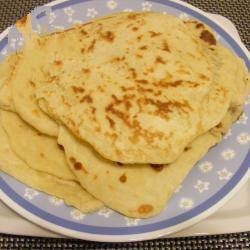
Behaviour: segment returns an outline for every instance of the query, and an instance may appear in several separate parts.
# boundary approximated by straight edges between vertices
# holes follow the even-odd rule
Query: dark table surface
[[[243,232],[241,233],[227,234],[208,236],[178,238],[162,239],[148,241],[129,243],[101,243],[70,239],[56,239],[50,238],[28,237],[0,234],[0,250],[9,249],[13,250],[16,249],[93,249],[153,249],[157,250],[164,249],[188,249],[192,250],[199,249],[250,249],[250,232]],[[250,49],[250,20],[249,16],[250,10],[250,0],[187,0],[185,1],[205,11],[222,15],[230,19],[236,26],[240,34],[242,40],[248,49]],[[14,23],[24,15],[28,13],[37,6],[50,2],[50,0],[0,0],[0,32]],[[0,225],[1,227],[5,225]]]

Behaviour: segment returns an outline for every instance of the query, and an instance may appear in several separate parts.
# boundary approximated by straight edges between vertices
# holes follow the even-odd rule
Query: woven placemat
[[[28,237],[0,234],[0,249],[3,250],[12,249],[10,250],[23,249],[86,249],[90,250],[99,249],[146,249],[150,250],[173,249],[179,250],[182,249],[186,250],[207,249],[250,249],[250,232],[245,232],[243,233],[227,234],[219,235],[165,239],[161,239],[149,241],[129,243],[121,243],[117,244],[109,243],[100,243],[69,239],[56,239],[50,238]],[[206,11],[223,15],[233,21],[239,32],[242,40],[248,49],[250,49],[250,28],[249,19],[250,5],[249,0],[186,0],[186,2]],[[28,13],[37,6],[50,2],[50,0],[0,0],[0,32],[14,23],[23,16]]]

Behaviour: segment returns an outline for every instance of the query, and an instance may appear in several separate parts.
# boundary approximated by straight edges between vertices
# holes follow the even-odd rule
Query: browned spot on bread
[[[90,74],[91,72],[91,70],[87,68],[82,68],[82,72],[85,74]]]
[[[40,117],[40,115],[39,110],[35,109],[33,110],[32,111],[32,112],[35,116]]]
[[[140,29],[137,27],[133,27],[132,30],[134,31],[138,31]]]
[[[188,81],[176,80],[178,81],[168,81],[160,80],[159,82],[153,83],[154,86],[159,87],[167,88],[168,87],[173,87],[184,86],[182,85],[186,84],[190,87],[194,87],[194,88],[200,85],[199,83]]]
[[[154,106],[158,109],[154,112],[156,115],[164,114],[168,114],[166,113],[172,112],[173,108],[176,108],[180,110],[185,113],[189,113],[187,112],[192,110],[192,109],[186,100],[182,103],[177,101],[170,101],[162,102],[158,100],[155,101],[155,100],[149,98],[145,98],[144,100],[144,104],[149,105],[149,104]]]
[[[155,63],[166,64],[166,60],[165,62],[161,56],[157,56],[155,60]]]
[[[222,123],[221,122],[215,126],[217,127],[215,128],[221,128],[222,127]]]
[[[209,79],[206,75],[202,74],[200,74],[199,77],[200,79],[205,80],[209,80]]]
[[[64,151],[64,146],[57,143],[57,144],[59,148],[59,149]]]
[[[85,48],[81,48],[81,50],[80,50],[83,55],[85,52]]]
[[[143,56],[139,54],[136,54],[136,57],[141,59],[142,57],[143,59]]]
[[[77,170],[83,170],[85,174],[88,174],[88,172],[84,167],[81,162],[75,162],[74,165],[74,169]]]
[[[43,159],[45,157],[43,153],[40,153],[40,155]]]
[[[237,112],[239,108],[239,106],[233,106],[229,108],[229,111],[233,114]]]
[[[141,40],[143,37],[143,35],[139,35],[138,37],[137,35],[137,40],[140,41],[141,41]]]
[[[142,46],[138,49],[143,50],[147,50],[148,48],[149,47],[145,45],[143,46]]]
[[[74,163],[72,164],[76,163],[76,159],[74,157],[70,157],[69,159],[71,163]]]
[[[93,101],[92,97],[89,95],[87,95],[83,97],[80,101],[81,103],[85,102],[90,103],[94,102]]]
[[[82,87],[72,86],[72,88],[75,94],[76,93],[83,93],[85,91]]]
[[[147,214],[153,211],[153,206],[149,204],[144,204],[140,206],[137,211],[141,214]]]
[[[131,20],[136,20],[139,14],[134,13],[131,13],[126,17]]]
[[[150,35],[150,37],[156,37],[161,35],[163,33],[153,31],[149,31]]]
[[[56,66],[62,66],[63,64],[63,62],[59,60],[55,60],[54,63]]]
[[[216,40],[214,36],[211,32],[207,30],[203,30],[200,35],[200,39],[201,39],[206,42],[210,44],[211,45],[216,45]]]
[[[125,60],[125,56],[121,56],[123,57],[115,57],[110,61],[113,63],[117,63]]]
[[[116,133],[112,133],[106,132],[105,133],[104,135],[111,138],[113,141],[117,139],[117,137],[118,137]]]
[[[137,78],[137,74],[135,69],[133,68],[129,68],[130,73],[131,72],[133,79],[136,79]]]
[[[96,110],[96,108],[95,107],[91,107],[91,113],[94,114],[95,114]]]
[[[100,92],[104,92],[105,90],[106,89],[102,86],[100,84],[97,88]]]
[[[59,80],[58,76],[52,76],[50,77],[48,82],[50,83],[55,82]]]
[[[109,174],[109,170],[106,170],[106,174]]]
[[[96,175],[95,175],[93,176],[93,180],[95,180],[99,177]]]
[[[88,46],[87,52],[90,52],[94,51],[96,42],[96,39],[92,40],[92,41],[89,47]]]
[[[107,31],[103,33],[102,32],[101,37],[108,42],[113,42],[115,38],[115,37],[114,33],[110,31]]]
[[[184,148],[184,150],[185,152],[190,150],[191,148],[191,146],[188,146]]]
[[[195,27],[198,29],[201,28],[205,28],[204,24],[201,23],[197,23]]]
[[[95,131],[97,132],[101,132],[101,127],[99,126],[97,127],[95,127]]]
[[[161,171],[164,167],[164,165],[162,164],[150,164],[151,167],[156,171]]]
[[[126,87],[122,86],[120,87],[124,93],[126,91],[131,91],[135,90],[135,87]]]
[[[79,162],[75,162],[74,165],[75,170],[81,170],[82,168],[82,164]]]
[[[123,163],[119,162],[116,162],[116,165],[121,166],[123,166]]]
[[[125,183],[127,181],[127,177],[124,173],[121,177],[120,175],[119,181],[123,183]]]
[[[36,131],[36,133],[38,136],[42,136],[44,134],[40,133],[42,132]],[[21,126],[20,125],[20,127],[21,127]]]
[[[113,119],[112,119],[108,116],[106,114],[106,117],[109,122],[110,127],[113,129],[115,127],[115,123]]]
[[[159,90],[155,93],[153,94],[156,96],[160,96],[162,93],[163,92]]]
[[[162,49],[164,51],[170,52],[170,49],[168,44],[164,39],[162,46],[161,50]]]
[[[24,26],[26,24],[28,17],[27,15],[23,17],[17,21],[18,24],[22,26]]]
[[[30,80],[29,81],[30,85],[34,87],[36,87],[36,85],[34,81]]]
[[[88,35],[88,33],[83,29],[80,31],[82,35]]]
[[[144,88],[140,86],[138,86],[138,90],[141,94],[141,92],[144,93],[142,92],[147,92],[151,93],[155,91],[154,90],[150,88]]]

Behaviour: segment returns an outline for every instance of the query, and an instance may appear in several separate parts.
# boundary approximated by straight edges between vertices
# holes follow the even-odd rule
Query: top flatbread
[[[89,23],[69,31],[65,34],[54,34],[51,38],[57,46],[53,52],[48,56],[49,62],[44,68],[44,77],[48,80],[39,83],[36,87],[37,98],[45,111],[56,120],[62,122],[77,137],[90,143],[95,149],[99,153],[107,159],[127,163],[168,163],[174,161],[193,139],[218,124],[226,113],[231,101],[232,89],[228,81],[233,82],[238,65],[232,67],[222,60],[218,54],[220,48],[209,28],[196,22],[191,25],[171,16],[163,15],[156,13],[135,13],[131,14],[118,14]],[[74,35],[74,49],[70,41],[72,34]],[[229,68],[233,74],[227,74]],[[57,58],[53,57],[55,50]],[[44,43],[41,47],[47,48]]]

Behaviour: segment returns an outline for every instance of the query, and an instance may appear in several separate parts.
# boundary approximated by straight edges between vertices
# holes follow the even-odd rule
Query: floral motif
[[[133,12],[133,9],[127,8],[122,11],[124,12]]]
[[[213,168],[213,166],[212,162],[205,161],[205,162],[200,163],[198,166],[200,170],[204,173],[210,172]]]
[[[117,2],[113,0],[109,0],[107,3],[107,7],[113,10],[114,9],[116,8],[118,4],[117,3]]]
[[[129,226],[135,226],[139,224],[137,223],[141,220],[140,219],[125,217],[124,216],[126,223],[126,225]]]
[[[248,119],[248,118],[244,112],[239,118],[237,122],[239,124],[246,124]]]
[[[86,215],[77,209],[72,209],[70,213],[70,214],[72,217],[73,218],[76,220],[82,220],[85,216]]]
[[[25,197],[30,200],[32,200],[35,196],[39,195],[39,192],[31,188],[25,188],[25,192],[24,197]]]
[[[62,199],[52,196],[50,197],[49,198],[49,202],[55,205],[55,206],[59,206],[65,203],[64,202]]]
[[[192,208],[194,205],[194,203],[192,199],[187,198],[183,198],[181,199],[179,204],[180,208],[187,210]]]
[[[70,7],[68,7],[64,9],[65,14],[69,16],[71,16],[76,12]]]
[[[215,37],[218,42],[220,40],[220,36],[216,31],[215,33]]]
[[[185,13],[181,13],[179,16],[179,19],[183,20],[186,21],[184,20],[189,20],[190,19],[189,15]]]
[[[231,149],[228,149],[224,150],[221,154],[221,156],[226,160],[230,160],[234,158],[235,156],[235,151]]]
[[[66,27],[59,25],[54,26],[55,29],[60,30],[64,30],[65,28]]]
[[[70,16],[68,16],[67,21],[68,23],[72,23],[73,22],[73,18]]]
[[[142,5],[142,10],[145,11],[150,11],[152,7],[152,4],[150,2],[146,1],[147,2],[143,2]]]
[[[108,208],[105,207],[103,208],[98,211],[98,215],[103,216],[106,218],[110,217],[110,216],[113,212],[114,211]]]
[[[199,180],[197,180],[197,182],[194,186],[195,190],[196,189],[201,193],[202,193],[207,190],[209,190],[209,187],[210,183],[208,182],[203,181]]]
[[[56,14],[54,12],[50,12],[49,17],[49,24],[52,24],[56,18]]]
[[[240,134],[237,136],[237,140],[240,144],[244,145],[242,144],[246,144],[250,142],[250,134],[248,133],[244,133],[244,132]]]
[[[18,42],[18,46],[20,46],[20,47],[24,44],[25,40],[22,36],[21,38],[19,38]]]
[[[249,105],[250,103],[250,96],[249,94],[246,98],[245,103],[245,105]]]
[[[225,168],[221,169],[223,170],[217,171],[217,173],[220,181],[221,180],[229,180],[231,178],[232,174],[232,173]]]
[[[232,130],[230,128],[224,136],[223,139],[225,139],[229,138],[232,134]]]
[[[16,47],[16,43],[17,39],[12,38],[11,41],[10,45],[13,49],[14,48]]]
[[[182,185],[179,185],[174,192],[175,193],[179,193],[182,188]]]
[[[93,18],[97,16],[98,13],[96,9],[94,8],[88,8],[87,11],[87,15],[85,16]]]
[[[74,20],[73,22],[75,25],[80,24],[84,23],[83,22],[82,20]]]
[[[4,48],[1,52],[1,54],[5,56],[6,54],[7,56],[8,51],[7,53],[7,48]]]

